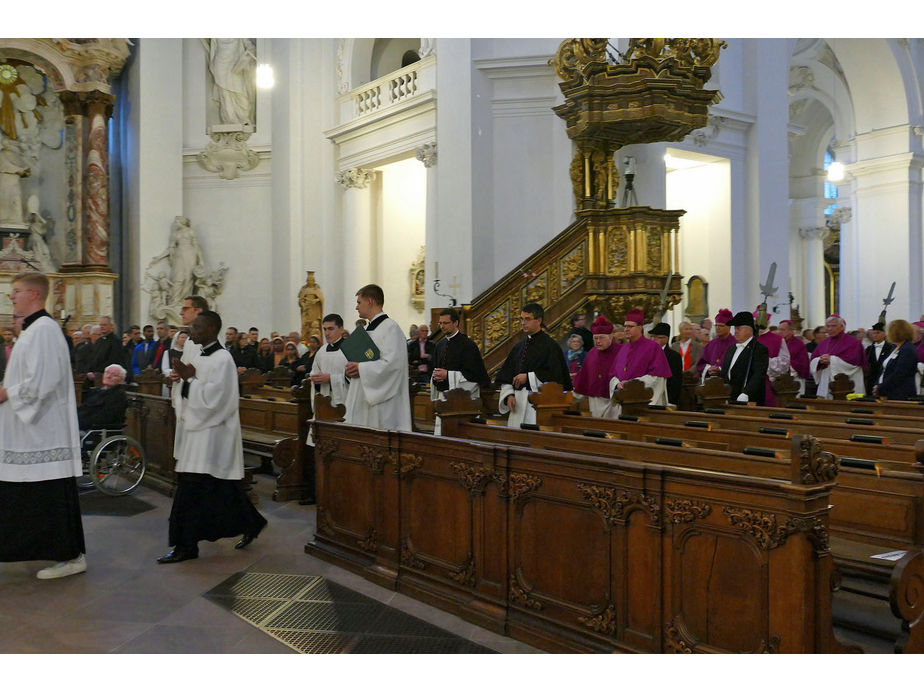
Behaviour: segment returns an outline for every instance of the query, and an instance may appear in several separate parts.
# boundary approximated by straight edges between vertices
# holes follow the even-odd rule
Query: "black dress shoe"
[[[236,549],[242,549],[249,545],[249,544],[253,542],[257,535],[244,534],[241,540],[236,543],[234,547]]]
[[[176,548],[156,560],[160,564],[175,563],[198,558],[198,552],[196,552]]]

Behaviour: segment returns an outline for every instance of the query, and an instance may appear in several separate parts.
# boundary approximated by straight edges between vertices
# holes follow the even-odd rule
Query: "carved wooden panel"
[[[549,303],[549,296],[548,292],[549,286],[549,272],[547,268],[539,274],[523,288],[521,306],[531,302],[537,303],[541,306],[546,307]]]
[[[647,241],[647,271],[650,273],[658,273],[662,271],[666,271],[666,268],[662,268],[662,241],[664,237],[657,226],[653,226],[648,228]]]
[[[626,227],[613,225],[607,230],[606,237],[607,241],[606,270],[607,275],[612,276],[625,275],[628,271],[628,235]]]
[[[510,311],[510,301],[505,301],[502,305],[497,308],[486,315],[484,319],[484,350],[489,351],[506,339],[508,335],[508,326]]]
[[[685,631],[693,641],[725,652],[749,652],[757,650],[767,626],[766,598],[768,586],[768,570],[765,556],[754,545],[723,533],[688,528],[680,531],[680,539],[675,538],[672,577],[674,588],[674,598],[671,610],[675,624],[682,624]]]
[[[586,269],[586,254],[585,250],[586,243],[582,242],[562,258],[559,264],[560,272],[560,278],[559,287],[562,294],[574,285],[585,275]]]
[[[412,480],[402,486],[402,514],[404,518],[405,536],[411,540],[421,558],[429,562],[436,560],[452,565],[462,565],[471,551],[473,513],[471,500],[466,490],[452,480],[419,474]]]

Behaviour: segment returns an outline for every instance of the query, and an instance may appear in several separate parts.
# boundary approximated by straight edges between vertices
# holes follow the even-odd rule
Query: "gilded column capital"
[[[354,168],[339,172],[336,176],[336,181],[345,189],[355,188],[358,189],[365,189],[369,184],[375,180],[376,174],[376,170],[357,168]]]
[[[807,240],[813,240],[824,241],[830,233],[830,229],[825,226],[815,227],[799,228],[799,234],[802,239]]]
[[[438,156],[437,155],[437,142],[431,142],[418,147],[415,152],[415,158],[424,164],[425,168],[429,168],[436,165]]]

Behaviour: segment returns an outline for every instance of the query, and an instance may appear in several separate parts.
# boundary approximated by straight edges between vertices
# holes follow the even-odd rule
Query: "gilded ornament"
[[[567,81],[576,77],[580,77],[585,66],[592,62],[605,62],[608,39],[575,38],[567,39],[561,43],[555,55],[548,62],[563,81]]]
[[[544,306],[546,302],[547,276],[545,271],[525,287],[523,291],[523,304],[534,302]]]
[[[584,259],[585,255],[584,250],[585,245],[583,242],[562,258],[560,263],[561,273],[561,280],[560,285],[563,292],[576,280],[583,276],[584,270]]]
[[[9,64],[2,64],[0,67],[0,84],[7,85],[15,83],[19,77],[19,72],[15,67]]]
[[[606,271],[607,275],[612,276],[622,275],[628,272],[628,255],[627,251],[628,247],[628,233],[625,227],[620,226],[616,227],[611,227],[607,232],[607,267]]]
[[[508,334],[508,324],[509,300],[487,315],[484,320],[485,324],[485,334],[484,339],[486,352],[504,340]]]

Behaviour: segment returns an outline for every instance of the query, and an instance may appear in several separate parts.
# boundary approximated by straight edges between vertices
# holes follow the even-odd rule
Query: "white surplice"
[[[831,356],[828,368],[818,369],[820,356],[813,358],[810,362],[810,373],[817,384],[817,396],[829,399],[833,398],[828,391],[833,378],[842,373],[848,376],[854,383],[854,392],[860,394],[866,394],[863,370],[861,366],[851,364],[836,356]]]
[[[314,397],[318,394],[331,397],[331,405],[335,406],[345,403],[349,388],[349,382],[346,378],[344,372],[347,361],[345,356],[341,350],[327,351],[325,347],[318,351],[315,355],[310,375],[326,373],[331,375],[330,383],[311,383],[312,389],[312,395],[311,399],[313,408]],[[312,428],[309,425],[305,444],[313,447]]]
[[[315,355],[310,375],[327,374],[331,376],[330,383],[312,383],[312,403],[316,394],[331,397],[331,404],[334,406],[345,403],[349,387],[349,383],[345,377],[344,372],[347,361],[341,350],[328,351],[322,347]]]
[[[195,360],[196,373],[189,381],[188,397],[183,402],[177,417],[177,431],[182,426],[183,433],[176,456],[176,471],[206,474],[222,479],[242,479],[244,472],[243,454],[239,410],[239,394],[237,370],[232,356],[226,349],[220,349],[207,356],[200,354]],[[181,385],[177,383],[175,389],[179,389]]]
[[[3,383],[7,390],[9,399],[0,405],[0,481],[15,482],[33,482],[80,476],[82,472],[75,393],[68,350],[61,328],[50,316],[41,316],[23,330],[10,354]]]
[[[530,389],[522,388],[516,391],[512,384],[506,383],[501,385],[498,408],[499,414],[508,414],[507,426],[513,428],[519,428],[521,423],[536,424],[536,411],[528,399],[530,395],[538,391],[544,383],[538,380],[535,372],[529,371],[527,375]],[[515,395],[515,408],[512,412],[506,404],[506,399],[511,394]]]
[[[183,379],[172,384],[171,391],[171,399],[175,412],[176,425],[175,430],[174,457],[178,458],[182,437],[182,411],[185,404],[181,394]],[[196,366],[196,362],[201,355],[202,350],[200,345],[196,344],[187,336],[180,359],[182,363]]]
[[[359,377],[351,379],[346,401],[346,423],[378,429],[412,431],[408,377],[407,341],[400,327],[390,318],[386,318],[367,334],[380,350],[380,359],[359,363]]]

